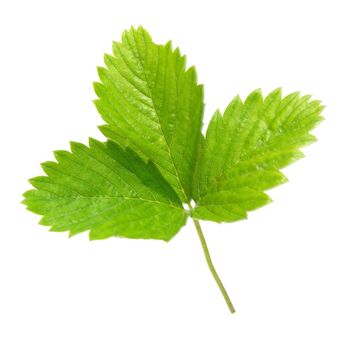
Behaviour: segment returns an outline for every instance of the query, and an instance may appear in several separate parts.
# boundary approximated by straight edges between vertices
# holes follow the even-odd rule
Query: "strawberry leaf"
[[[101,82],[94,84],[99,100],[95,101],[97,109],[107,124],[100,128],[105,135],[120,145],[130,147],[143,158],[152,160],[166,179],[184,202],[189,202],[191,195],[193,172],[195,165],[199,138],[202,124],[203,104],[203,87],[197,84],[197,76],[194,66],[186,71],[185,66],[185,57],[181,55],[179,49],[172,50],[171,41],[164,45],[154,44],[150,36],[142,27],[123,32],[122,43],[113,43],[113,55],[105,55],[106,68],[99,67],[98,71]]]
[[[42,166],[47,176],[42,176],[31,179],[31,184],[37,189],[26,192],[24,202],[30,210],[43,216],[41,224],[51,226],[53,231],[70,231],[70,236],[90,229],[90,239],[102,239],[114,236],[121,236],[131,238],[148,238],[159,239],[167,241],[171,239],[186,222],[187,215],[177,195],[163,178],[152,163],[147,164],[132,151],[128,149],[124,150],[109,140],[106,144],[91,139],[89,147],[79,143],[71,143],[71,152],[65,151],[55,151],[56,162],[45,162]]]
[[[271,202],[265,191],[285,182],[286,178],[280,170],[304,155],[299,149],[317,140],[309,132],[323,119],[320,114],[323,108],[318,101],[312,101],[309,97],[294,93],[282,98],[280,89],[275,90],[264,99],[259,89],[255,91],[243,102],[237,96],[229,105],[223,114],[216,110],[209,124],[205,138],[201,133],[203,113],[203,86],[197,84],[197,76],[194,66],[186,70],[185,58],[178,49],[173,50],[170,42],[164,45],[155,44],[145,29],[141,27],[123,32],[122,41],[113,43],[113,55],[105,55],[105,67],[98,68],[100,82],[95,82],[94,87],[98,98],[95,102],[97,109],[106,123],[99,128],[108,139],[105,143],[91,139],[88,146],[78,143],[71,143],[71,151],[55,151],[56,162],[44,162],[42,167],[47,175],[33,178],[30,182],[34,188],[24,194],[24,202],[29,210],[43,216],[40,223],[51,227],[51,231],[69,231],[70,236],[90,230],[90,239],[102,239],[114,236],[134,238],[169,240],[186,224],[188,216],[192,217],[209,268],[231,312],[235,311],[227,292],[213,265],[199,220],[209,220],[217,222],[231,222],[246,218],[247,213]],[[182,203],[186,204],[189,210],[185,210]]]
[[[214,115],[209,125],[204,142],[202,144],[193,191],[196,202],[196,207],[193,211],[193,218],[223,222],[230,222],[246,218],[248,211],[253,210],[267,204],[272,200],[263,192],[285,182],[286,178],[279,170],[303,156],[299,148],[317,140],[309,133],[323,118],[319,115],[323,109],[319,101],[310,101],[310,96],[300,97],[299,93],[293,93],[282,99],[281,94],[281,89],[276,89],[263,100],[262,93],[258,90],[251,93],[244,103],[237,96],[228,106],[223,115],[218,110]]]

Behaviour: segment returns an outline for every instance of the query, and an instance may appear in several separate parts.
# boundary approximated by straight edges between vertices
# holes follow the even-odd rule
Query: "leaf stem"
[[[235,310],[228,294],[213,264],[205,238],[201,227],[199,221],[192,218],[198,234],[202,247],[205,257],[206,261],[211,272],[222,294],[229,309],[231,313],[235,313]]]

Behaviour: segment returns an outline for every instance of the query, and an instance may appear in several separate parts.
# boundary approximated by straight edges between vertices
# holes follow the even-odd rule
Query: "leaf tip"
[[[261,101],[262,103],[263,99],[262,91],[259,87],[258,89],[256,89],[248,95],[244,102],[244,104],[249,104],[253,102],[254,104],[257,101]]]
[[[77,151],[86,147],[86,146],[81,143],[74,141],[70,141],[69,144],[70,144],[70,148],[72,153],[76,153]]]
[[[61,161],[62,160],[66,157],[69,152],[64,150],[56,150],[52,152],[54,153],[53,154],[57,162]]]

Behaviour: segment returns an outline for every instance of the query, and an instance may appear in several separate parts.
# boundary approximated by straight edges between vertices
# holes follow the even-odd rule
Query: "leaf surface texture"
[[[70,231],[71,236],[90,229],[90,239],[102,239],[114,236],[121,236],[131,238],[150,238],[168,241],[173,237],[186,222],[187,216],[180,200],[174,191],[151,162],[145,163],[136,153],[129,149],[124,150],[110,141],[104,143],[91,139],[88,147],[79,143],[71,143],[71,152],[65,151],[55,151],[56,162],[46,162],[41,165],[47,176],[36,177],[30,180],[35,189],[29,191],[24,194],[24,202],[30,210],[43,216],[41,224],[51,226],[53,231]]]
[[[102,132],[109,138],[121,146],[129,146],[143,158],[152,160],[164,177],[174,189],[182,201],[188,203],[191,197],[192,181],[201,129],[202,125],[203,105],[203,87],[197,84],[197,76],[194,66],[186,70],[185,57],[180,54],[179,49],[173,50],[170,41],[165,45],[158,45],[153,42],[150,36],[142,27],[123,32],[122,41],[113,43],[113,55],[105,55],[105,62],[106,68],[98,68],[100,82],[95,84],[95,90],[99,98],[96,102],[96,107],[107,124],[101,127]]]
[[[247,218],[247,211],[258,208],[270,202],[269,196],[263,192],[286,181],[285,177],[279,170],[303,156],[299,148],[315,141],[315,137],[309,133],[323,118],[319,115],[323,108],[318,101],[311,101],[309,96],[302,96],[298,93],[293,93],[283,98],[281,96],[281,89],[276,89],[264,99],[259,89],[255,91],[243,102],[238,96],[233,100],[222,115],[219,111],[215,112],[208,127],[205,139],[202,143],[195,178],[193,192],[194,198],[197,204],[193,212],[193,218],[223,222],[229,222]]]

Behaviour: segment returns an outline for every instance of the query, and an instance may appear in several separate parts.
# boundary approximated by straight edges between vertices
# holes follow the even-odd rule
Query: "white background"
[[[4,350],[36,350],[187,349],[350,350],[350,236],[349,211],[350,91],[349,16],[348,1],[158,1],[29,1],[3,0],[0,6],[0,150],[1,154],[0,239],[0,348]],[[69,240],[65,233],[52,233],[45,227],[37,225],[38,217],[28,212],[20,202],[22,193],[30,187],[26,179],[42,173],[39,163],[53,158],[52,150],[67,149],[69,140],[86,142],[89,135],[104,140],[96,127],[102,122],[91,101],[95,98],[91,82],[97,79],[96,66],[103,64],[103,52],[111,52],[111,40],[119,40],[122,30],[140,24],[147,28],[156,42],[163,43],[169,39],[187,55],[189,65],[196,64],[200,82],[205,84],[206,123],[216,108],[223,109],[238,92],[243,98],[258,86],[266,93],[282,85],[285,94],[298,90],[322,100],[327,107],[324,112],[326,120],[314,131],[319,141],[305,150],[306,158],[284,170],[290,182],[269,192],[275,202],[249,215],[249,220],[231,224],[203,224],[214,262],[237,309],[237,314],[230,315],[205,263],[199,243],[191,221],[170,243],[121,239],[89,242],[86,233]]]

